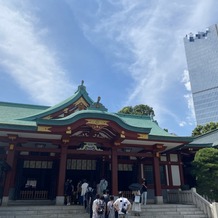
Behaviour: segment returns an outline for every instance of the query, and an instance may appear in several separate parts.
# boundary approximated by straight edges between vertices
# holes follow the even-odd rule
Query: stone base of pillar
[[[64,196],[56,196],[56,205],[64,205]]]
[[[3,206],[7,206],[8,205],[9,197],[10,196],[3,196],[1,204]]]
[[[155,196],[155,203],[158,204],[163,204],[163,196]]]

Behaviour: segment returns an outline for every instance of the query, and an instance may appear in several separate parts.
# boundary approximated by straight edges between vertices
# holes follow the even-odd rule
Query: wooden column
[[[112,177],[111,175],[112,180],[111,178],[112,182],[112,194],[116,196],[118,195],[118,162],[117,149],[116,147],[112,147],[111,156],[111,169]]]
[[[64,186],[66,173],[66,169],[67,155],[67,147],[66,145],[62,145],[61,149],[60,160],[59,172],[58,185],[57,196],[64,196]]]
[[[7,156],[6,161],[10,166],[11,168],[12,169],[8,171],[6,175],[5,184],[3,194],[4,197],[8,197],[9,195],[10,188],[12,188],[14,184],[15,172],[16,172],[15,155],[15,142],[13,143],[9,143],[7,151]]]
[[[154,184],[156,203],[163,203],[163,198],[161,188],[160,170],[159,161],[159,153],[155,151],[154,152],[153,158],[154,174],[154,180],[155,184]]]

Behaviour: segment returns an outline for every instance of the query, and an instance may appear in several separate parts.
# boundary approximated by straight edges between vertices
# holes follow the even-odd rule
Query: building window
[[[96,160],[87,160],[71,159],[67,159],[67,170],[96,170]]]
[[[23,168],[30,168],[45,169],[52,169],[53,163],[52,161],[33,161],[25,160],[23,164]]]
[[[166,172],[165,169],[165,165],[161,165],[160,168],[160,173],[161,185],[167,185],[166,173],[164,172]]]

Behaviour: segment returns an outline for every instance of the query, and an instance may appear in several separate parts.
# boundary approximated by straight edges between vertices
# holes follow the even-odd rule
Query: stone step
[[[30,206],[8,206],[7,207],[3,206],[0,207],[0,218],[58,218],[89,218],[89,214],[85,211],[84,207],[79,205],[61,206],[52,205],[36,206]],[[203,212],[198,209],[193,205],[188,205],[166,204],[161,205],[143,205],[141,213],[140,212],[141,217],[152,218],[208,218],[203,213]],[[135,217],[133,212],[131,211],[128,216],[128,218],[132,218]]]
[[[86,212],[83,206],[51,206],[45,205],[47,206],[16,206],[0,207],[0,218],[50,218],[73,218],[71,217],[80,218],[88,218],[89,216]]]
[[[202,211],[195,207],[195,205],[188,205],[170,204],[165,204],[161,205],[142,205],[142,212],[140,213],[141,217],[152,218],[196,218],[207,218],[207,217]],[[129,217],[135,217],[133,213],[134,212],[131,212]]]
[[[34,205],[36,206],[41,205],[39,206],[50,205],[55,205],[55,200],[51,201],[52,200],[18,200],[14,201],[10,201],[8,202],[8,206],[25,206],[30,205],[30,206]]]

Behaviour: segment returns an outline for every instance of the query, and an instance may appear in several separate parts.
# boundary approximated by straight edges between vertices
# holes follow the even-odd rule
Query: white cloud
[[[122,63],[126,62],[129,66],[126,69],[134,81],[129,87],[129,96],[124,105],[132,105],[143,102],[155,108],[157,118],[160,122],[167,114],[174,118],[176,113],[168,109],[167,100],[167,91],[175,92],[175,90],[170,90],[171,86],[175,88],[174,83],[180,83],[181,73],[186,66],[184,45],[183,44],[183,37],[192,29],[202,27],[207,23],[211,15],[209,12],[215,4],[215,0],[203,1],[191,0],[193,1],[176,1],[170,2],[166,0],[160,1],[141,1],[121,0],[119,1],[110,1],[111,7],[115,6],[116,10],[110,10],[109,6],[106,14],[102,3],[98,8],[98,12],[94,15],[97,22],[95,25],[86,25],[85,34],[92,43],[98,46],[103,50],[110,54],[116,55],[116,66],[126,66]],[[194,121],[192,98],[189,94],[190,90],[190,82],[184,82],[188,91],[185,97],[191,114],[188,119]],[[183,126],[187,123],[193,123],[188,121],[181,121],[182,117],[175,119]],[[177,93],[182,100],[184,94],[184,90]],[[108,39],[108,43],[101,44],[104,38]]]
[[[187,94],[184,95],[185,100],[186,98],[187,106],[190,112],[186,118],[187,120],[187,122],[182,122],[181,126],[184,126],[185,123],[191,125],[195,124],[195,115],[193,99],[191,91],[191,86],[189,77],[189,73],[188,70],[184,70],[182,79],[182,83],[183,83],[187,91]]]
[[[191,89],[191,86],[189,77],[189,73],[188,70],[184,70],[182,81],[182,84],[183,82],[188,92],[189,91],[190,93]]]
[[[41,36],[45,34],[47,30],[43,29],[37,29],[34,17],[31,16],[20,8],[12,6],[14,5],[5,2],[7,1],[2,1],[0,5],[0,63],[18,84],[23,89],[29,93],[35,101],[45,104],[53,104],[63,100],[63,94],[69,96],[71,90],[75,90],[66,78],[66,74],[58,63],[58,59],[55,53],[44,44],[40,38]]]
[[[183,127],[187,125],[188,124],[184,121],[181,121],[179,124],[179,126]]]

